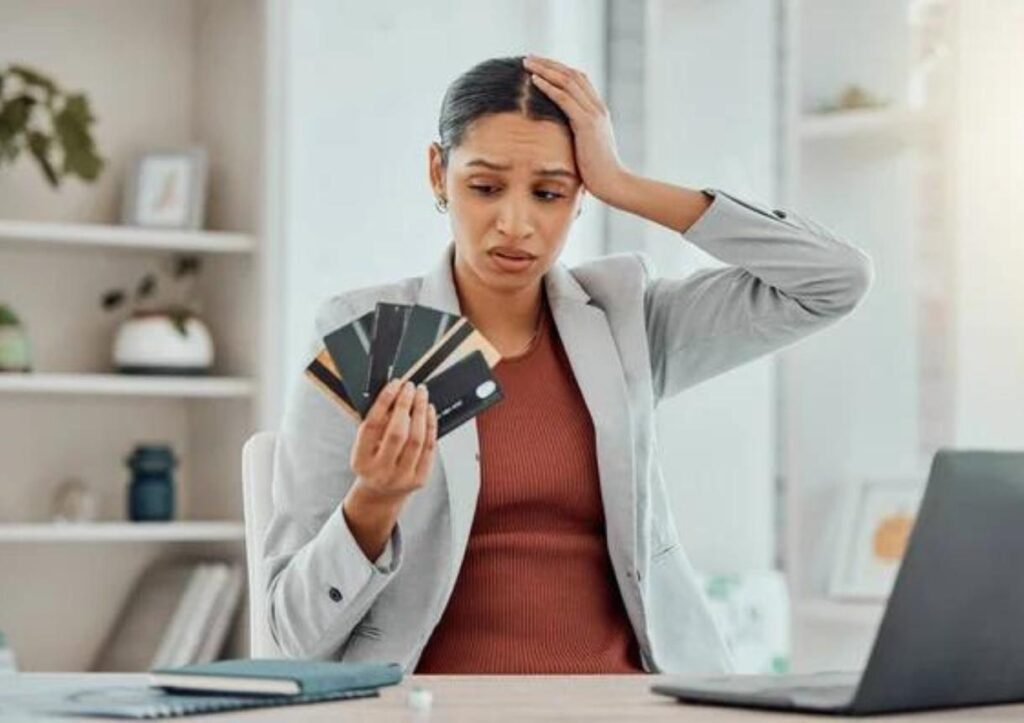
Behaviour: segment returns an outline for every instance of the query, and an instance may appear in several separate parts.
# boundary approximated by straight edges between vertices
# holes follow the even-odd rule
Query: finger
[[[581,122],[592,114],[590,110],[583,107],[577,99],[570,93],[554,84],[537,74],[532,74],[531,78],[532,82],[561,108],[572,121]]]
[[[396,379],[388,383],[381,391],[368,412],[363,426],[381,433],[386,426],[389,418],[389,410],[402,389],[401,381]]]
[[[599,113],[599,107],[589,98],[587,94],[572,77],[562,72],[548,68],[536,67],[533,74],[534,79],[538,77],[546,81],[555,87],[566,92],[587,114],[595,114]]]
[[[420,385],[417,389],[412,411],[408,437],[396,463],[396,474],[405,477],[412,474],[421,451],[426,432],[426,419],[428,406],[426,386]]]
[[[385,430],[389,417],[390,408],[401,388],[399,380],[394,380],[383,388],[363,421],[359,426],[355,443],[357,450],[362,445],[366,445],[366,452],[374,453],[381,437]]]
[[[422,451],[417,461],[416,468],[414,473],[416,479],[424,479],[429,472],[432,465],[437,444],[438,423],[436,409],[433,404],[429,404],[426,420],[426,429],[424,442]]]
[[[604,104],[600,96],[587,76],[583,71],[570,67],[551,59],[529,56],[523,62],[527,68],[574,95],[583,107],[596,111],[602,109]]]
[[[392,466],[405,442],[408,434],[409,416],[410,409],[414,396],[415,386],[410,382],[406,382],[393,405],[387,427],[384,431],[380,446],[375,457],[375,462],[387,466]]]

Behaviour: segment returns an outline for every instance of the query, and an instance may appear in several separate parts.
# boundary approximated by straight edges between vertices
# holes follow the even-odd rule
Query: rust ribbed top
[[[545,302],[538,335],[527,350],[516,357],[503,359],[493,370],[504,391],[504,400],[477,416],[482,484],[468,545],[452,597],[417,666],[416,673],[564,674],[642,672],[638,647],[613,574],[607,548],[593,425]]]

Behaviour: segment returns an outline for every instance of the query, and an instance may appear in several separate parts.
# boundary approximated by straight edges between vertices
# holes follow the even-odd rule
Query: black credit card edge
[[[359,334],[356,327],[366,336],[368,344],[372,341],[372,327],[373,319],[376,310],[366,313],[354,320],[336,329],[327,335],[323,339],[326,348],[341,376],[341,382],[344,386],[354,409],[362,416],[366,413],[368,406],[363,393],[365,388],[365,377],[369,372],[369,346],[364,355],[361,344],[357,343]],[[344,353],[350,351],[339,342],[337,334],[343,330],[348,330],[357,339],[354,343],[358,345],[357,349],[351,349],[366,360],[358,366],[362,366],[365,373],[353,373]]]
[[[318,359],[314,359],[307,367],[307,371],[315,377],[321,383],[351,407],[355,408],[342,383],[342,380],[331,373]]]
[[[380,390],[391,378],[391,369],[407,323],[411,306],[407,304],[398,304],[381,302],[376,306],[368,366],[369,370],[367,378],[365,394],[369,404],[372,404]]]
[[[450,313],[420,305],[415,305],[410,312],[406,324],[405,330],[396,353],[392,377],[401,377],[440,341],[452,326],[458,321],[459,317]],[[426,346],[421,343],[428,339]]]
[[[449,339],[431,353],[427,360],[416,371],[408,380],[418,385],[423,382],[438,367],[446,360],[448,356],[458,348],[475,330],[472,324],[467,321],[464,325],[449,337]],[[457,364],[464,360],[460,360]]]
[[[465,358],[426,382],[430,400],[439,411],[438,426],[438,439],[504,398],[500,383],[494,377],[482,353],[476,349]],[[436,387],[449,384],[450,380],[467,372],[478,375],[461,394],[457,394],[448,400],[440,399]],[[495,384],[495,392],[483,399],[476,397],[474,393],[476,388],[487,380]],[[440,416],[440,409],[472,394],[471,402],[444,416]]]

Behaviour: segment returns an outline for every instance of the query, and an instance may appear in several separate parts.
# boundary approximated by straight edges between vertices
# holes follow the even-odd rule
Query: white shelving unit
[[[239,455],[245,439],[259,427],[267,376],[265,278],[265,20],[265,0],[150,0],[138,3],[87,0],[70,6],[57,0],[15,0],[0,7],[0,41],[5,61],[24,63],[52,76],[64,87],[88,94],[97,122],[93,130],[106,167],[95,185],[68,179],[59,190],[50,189],[28,157],[0,170],[0,295],[26,323],[33,352],[33,371],[0,375],[0,454],[5,482],[0,488],[0,589],[19,593],[0,596],[0,624],[25,670],[81,670],[90,664],[139,574],[152,562],[169,555],[242,557],[244,536]],[[181,254],[199,255],[202,265],[196,291],[201,313],[215,341],[215,364],[209,375],[189,377],[119,375],[113,371],[109,353],[118,318],[102,309],[99,300],[109,288],[133,289],[139,278]],[[193,145],[205,146],[210,159],[206,228],[196,231],[118,226],[121,189],[137,152]],[[127,520],[126,493],[130,475],[124,460],[138,443],[168,443],[176,455],[176,519],[165,523],[133,523]],[[57,487],[70,477],[83,481],[97,497],[99,522],[52,523],[50,501]],[[246,655],[245,613],[241,611],[227,654]]]
[[[925,111],[903,108],[863,109],[824,113],[804,113],[799,119],[798,134],[804,142],[820,141],[846,141],[863,137],[900,136],[912,139],[929,125],[940,120]]]
[[[924,5],[914,0],[850,3],[839,0],[784,0],[781,5],[783,107],[780,128],[782,200],[868,251],[875,263],[876,279],[868,298],[852,317],[779,355],[779,461],[782,498],[783,561],[793,597],[794,670],[855,668],[863,665],[885,604],[830,598],[829,581],[840,542],[840,506],[845,488],[872,479],[904,479],[924,482],[935,446],[944,441],[942,424],[933,425],[936,414],[949,412],[933,402],[945,394],[941,342],[936,347],[935,313],[943,313],[928,290],[947,286],[944,245],[948,243],[948,219],[943,218],[950,95],[947,70],[939,67],[928,83],[927,103],[913,104],[912,59],[923,30],[917,20]],[[886,107],[822,113],[813,111],[854,83],[889,101]]]
[[[74,374],[27,373],[23,374],[7,374],[0,376],[0,394],[40,394],[108,396],[163,397],[178,399],[246,399],[253,395],[255,387],[251,381],[243,378],[221,377],[182,377],[138,376],[110,374]]]
[[[255,249],[255,239],[249,234],[220,231],[193,231],[154,229],[105,224],[55,223],[32,221],[0,220],[0,243],[10,246],[33,246],[37,244],[53,244],[90,249],[106,250],[117,249],[141,251],[171,251],[185,253],[206,253],[237,254],[252,253]]]
[[[53,542],[57,543],[68,542],[84,543],[99,542],[227,542],[244,540],[244,525],[236,521],[176,521],[139,523],[125,522],[65,523],[8,524],[0,525],[0,542],[17,543]]]

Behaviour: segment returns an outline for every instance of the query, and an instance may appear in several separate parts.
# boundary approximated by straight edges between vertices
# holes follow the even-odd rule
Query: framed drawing
[[[147,152],[137,158],[129,175],[123,199],[122,223],[135,226],[186,229],[198,229],[203,227],[207,179],[207,153],[201,148]]]
[[[890,591],[909,541],[924,488],[921,482],[883,480],[852,485],[848,490],[841,509],[841,523],[839,544],[832,571],[830,593],[833,597],[872,600],[884,599]]]

